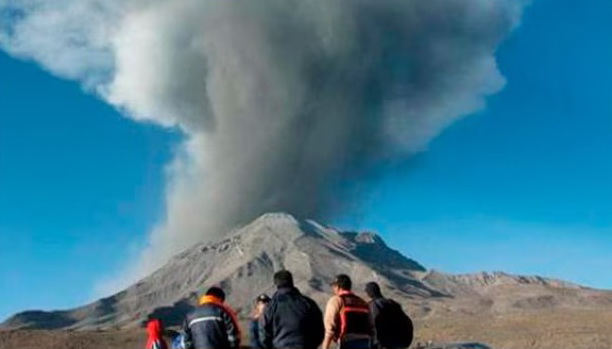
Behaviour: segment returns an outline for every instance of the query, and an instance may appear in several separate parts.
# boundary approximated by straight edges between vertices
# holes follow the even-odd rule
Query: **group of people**
[[[250,346],[255,349],[314,349],[318,348],[329,349],[336,344],[338,349],[384,349],[409,348],[414,334],[412,322],[397,302],[384,297],[378,284],[374,282],[368,283],[364,289],[370,301],[366,301],[352,292],[352,282],[349,276],[343,274],[336,276],[331,285],[333,296],[329,299],[324,314],[315,301],[301,293],[294,285],[293,276],[288,270],[278,271],[274,276],[276,291],[272,297],[261,295],[257,298],[249,329]],[[241,342],[241,330],[234,311],[225,304],[225,292],[217,287],[211,287],[200,300],[199,307],[188,314],[183,326],[183,333],[172,346],[188,349],[239,349]],[[147,349],[165,349],[163,339],[151,337],[151,330]],[[149,326],[156,333],[160,332],[159,324],[150,324],[159,320],[149,321]]]

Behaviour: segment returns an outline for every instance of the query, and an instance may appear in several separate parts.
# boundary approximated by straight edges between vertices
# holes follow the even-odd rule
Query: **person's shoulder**
[[[265,319],[274,315],[277,311],[278,306],[273,297],[272,297],[270,301],[271,302],[268,302],[263,310],[262,315],[263,318]]]
[[[373,300],[372,301],[372,305],[373,303],[376,307],[381,308],[391,306],[398,303],[388,298],[378,298]]]
[[[366,299],[354,293],[351,294],[351,295],[356,298],[360,300],[365,303],[369,303],[365,300]]]
[[[277,292],[273,294],[268,303],[265,307],[267,309],[271,307],[276,307],[280,301],[282,296],[282,295]]]
[[[301,293],[300,298],[303,300],[307,303],[312,306],[316,306],[318,309],[318,304],[312,298],[302,294]]]
[[[237,314],[233,307],[231,305],[224,303],[222,304],[214,304],[218,307],[223,311],[233,316],[236,314]]]
[[[187,320],[192,319],[201,315],[205,310],[200,306],[194,308],[187,313],[186,318]]]
[[[232,309],[223,304],[213,303],[206,303],[199,306],[199,307],[194,310],[194,314],[200,315],[213,314],[218,314],[226,312],[227,312]]]
[[[327,302],[327,306],[340,306],[342,303],[342,299],[341,297],[337,295],[334,295],[330,297]]]
[[[393,311],[400,312],[405,314],[405,310],[404,310],[402,305],[398,302],[393,299],[385,298],[382,306],[388,309],[392,309]]]
[[[369,303],[362,297],[353,292],[349,292],[349,293],[342,294],[338,296],[335,296],[341,301],[348,299],[351,299],[358,302]]]
[[[341,300],[341,297],[337,295],[333,295],[328,298],[328,303],[331,302],[336,302]]]
[[[308,300],[310,302],[317,303],[310,297],[302,294],[301,297],[304,299]]]
[[[397,307],[402,308],[401,304],[393,299],[389,298],[384,298],[385,302],[386,303],[393,306]]]
[[[392,306],[393,304],[397,304],[395,302],[387,298],[377,298],[375,299],[374,299],[369,302],[370,306],[375,307],[378,309],[387,308],[385,307]]]

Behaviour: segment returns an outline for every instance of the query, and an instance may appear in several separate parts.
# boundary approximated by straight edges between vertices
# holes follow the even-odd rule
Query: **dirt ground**
[[[612,312],[606,311],[578,311],[566,312],[553,311],[485,317],[471,316],[456,317],[445,319],[430,319],[416,323],[416,341],[450,342],[476,341],[488,344],[498,349],[612,349]]]
[[[0,349],[112,349],[140,349],[144,348],[146,334],[140,330],[132,330],[130,331],[94,332],[43,331],[0,331]]]
[[[463,341],[477,341],[491,345],[498,349],[612,349],[612,313],[601,311],[568,312],[554,312],[481,317],[475,316],[455,316],[451,318],[422,320],[416,322],[416,336],[414,344],[418,341],[450,342]],[[143,349],[146,336],[143,330],[132,330],[93,332],[43,331],[0,331],[0,349]]]

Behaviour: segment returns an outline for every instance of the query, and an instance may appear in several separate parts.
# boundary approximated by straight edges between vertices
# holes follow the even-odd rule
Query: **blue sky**
[[[509,81],[506,90],[490,99],[487,111],[458,122],[434,142],[427,153],[422,154],[376,185],[377,190],[365,205],[361,217],[347,217],[343,225],[380,230],[392,245],[432,267],[454,272],[466,272],[491,269],[554,276],[599,287],[612,288],[612,255],[608,252],[612,245],[612,107],[612,46],[609,38],[612,33],[612,24],[607,19],[612,12],[612,2],[600,1],[536,0],[525,16],[521,27],[499,52],[500,68]]]
[[[174,135],[148,125],[136,124],[123,118],[104,103],[84,93],[77,84],[56,79],[31,64],[21,62],[0,54],[0,181],[0,297],[4,300],[0,306],[0,318],[23,308],[52,308],[73,306],[91,297],[93,285],[110,270],[121,268],[134,245],[154,223],[163,208],[163,167],[171,155]]]
[[[343,227],[380,231],[389,244],[430,267],[452,272],[495,270],[552,276],[604,288],[612,288],[612,253],[612,156],[612,46],[609,38],[612,33],[612,2],[605,0],[535,0],[525,15],[522,25],[498,52],[500,67],[509,82],[503,92],[490,99],[487,110],[456,123],[432,143],[428,151],[389,172],[382,180],[368,184],[372,191],[360,209],[333,222]],[[95,283],[122,268],[163,213],[164,167],[171,158],[178,136],[160,128],[127,120],[107,105],[81,90],[78,84],[54,78],[31,63],[19,61],[0,53],[0,299],[0,319],[24,308],[54,309],[74,306],[90,299]]]

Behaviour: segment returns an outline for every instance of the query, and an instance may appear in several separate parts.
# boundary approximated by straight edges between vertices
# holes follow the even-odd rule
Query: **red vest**
[[[368,305],[364,300],[350,292],[339,294],[342,301],[342,306],[340,310],[340,331],[338,338],[341,340],[348,335],[357,335],[372,336],[372,323],[370,317],[370,310]]]

